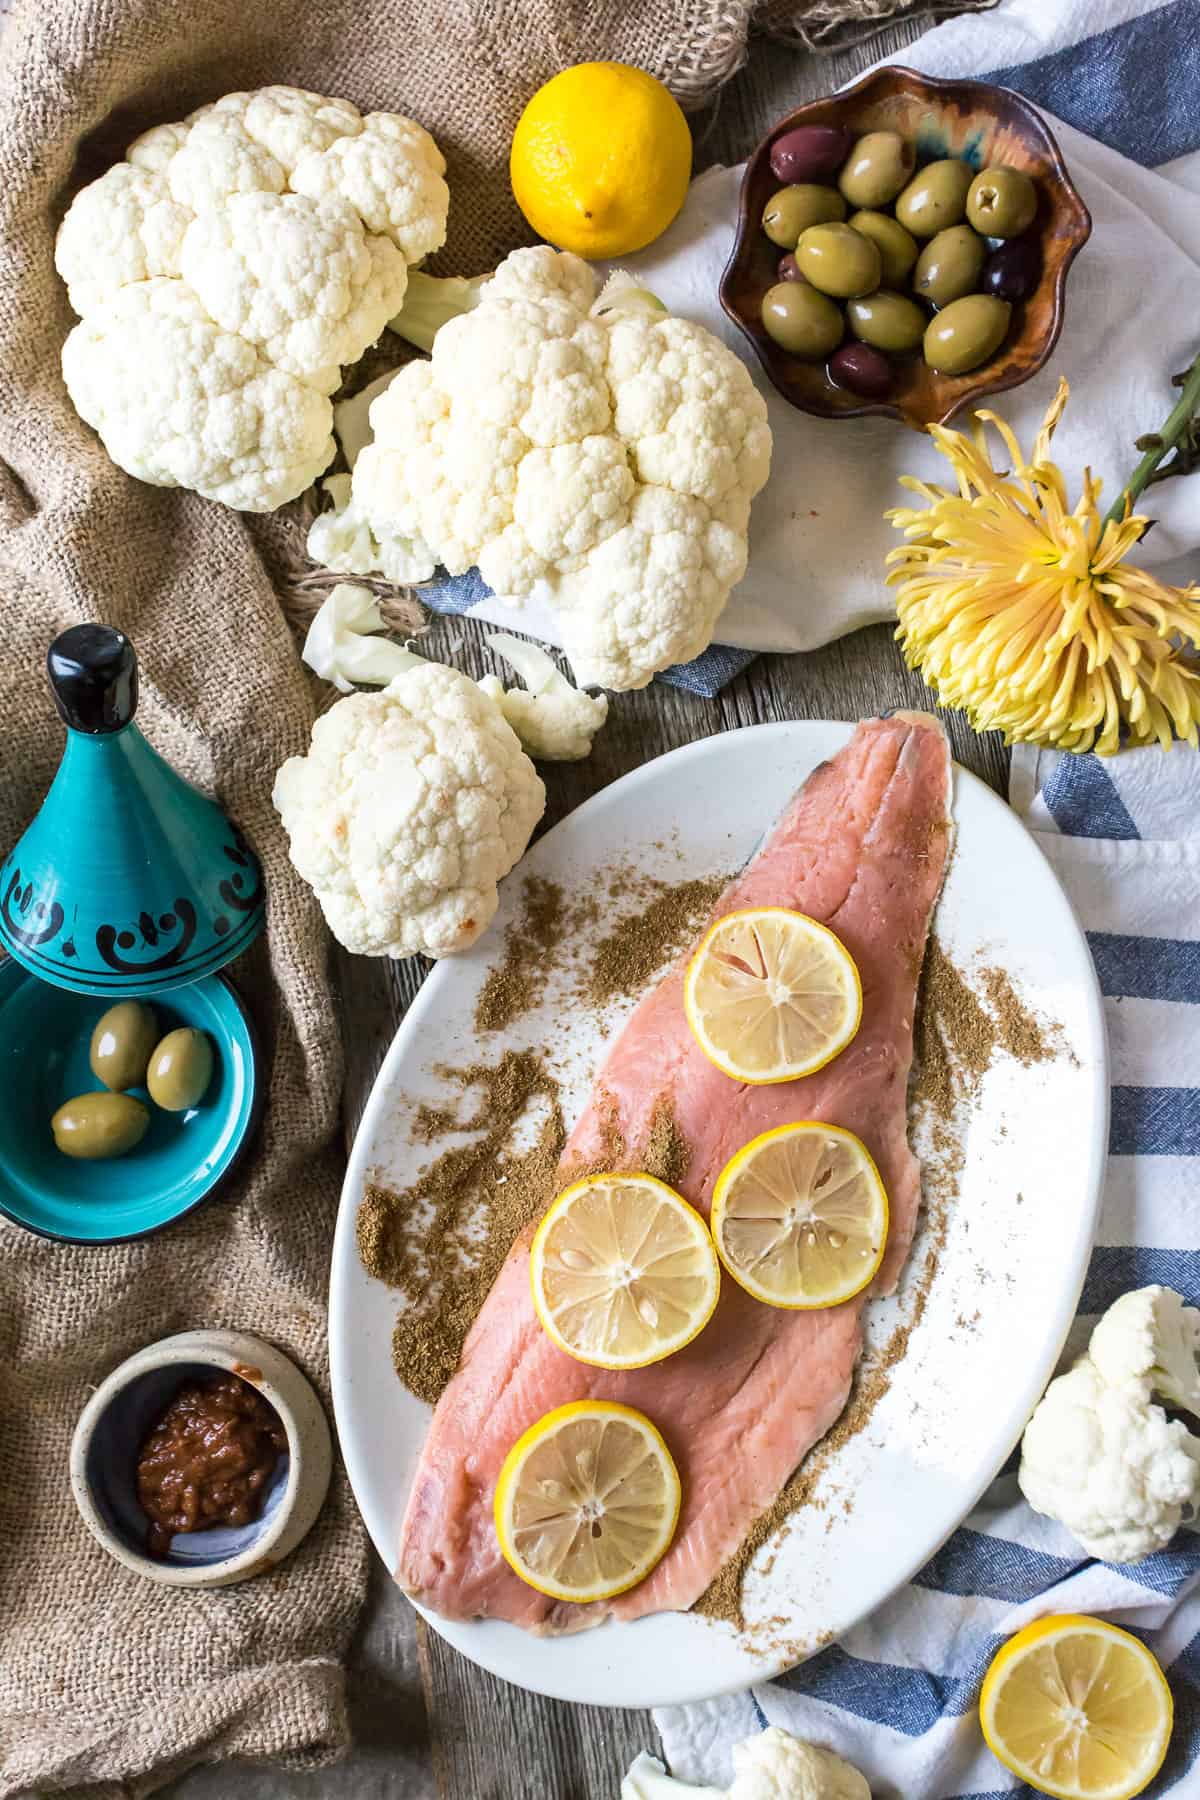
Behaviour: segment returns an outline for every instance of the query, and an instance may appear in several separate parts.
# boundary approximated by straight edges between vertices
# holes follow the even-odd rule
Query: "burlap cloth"
[[[65,398],[58,352],[73,319],[52,265],[53,234],[71,191],[118,156],[135,133],[233,89],[281,81],[416,115],[450,157],[452,216],[443,267],[477,271],[523,236],[505,181],[506,146],[523,97],[559,67],[589,56],[618,56],[653,69],[690,105],[701,103],[743,60],[753,0],[528,0],[17,0],[0,33],[0,842],[7,848],[33,813],[56,766],[62,739],[41,674],[47,641],[70,622],[103,618],[132,635],[143,666],[141,725],[177,767],[216,793],[256,846],[268,872],[269,936],[239,973],[266,1039],[271,1088],[258,1148],[238,1186],[166,1232],[130,1246],[79,1248],[43,1241],[0,1219],[0,1793],[145,1794],[196,1760],[237,1756],[317,1765],[346,1746],[342,1660],[366,1587],[366,1546],[343,1475],[312,1535],[279,1571],[241,1587],[196,1595],[163,1590],[123,1570],[86,1534],[66,1478],[70,1433],[91,1386],[137,1347],[183,1327],[226,1325],[254,1329],[284,1347],[326,1390],[324,1287],[341,1164],[334,1148],[342,1056],[319,913],[291,871],[269,797],[278,764],[306,746],[314,703],[272,585],[285,555],[285,530],[182,493],[142,486],[114,468]],[[772,0],[772,28],[824,33],[836,21],[908,10],[899,0],[830,0],[784,7]]]

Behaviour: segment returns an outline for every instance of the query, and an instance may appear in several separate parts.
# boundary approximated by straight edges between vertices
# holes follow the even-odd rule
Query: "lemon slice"
[[[615,1402],[584,1400],[558,1407],[529,1428],[510,1450],[500,1471],[493,1505],[501,1554],[522,1580],[550,1597],[581,1604],[613,1597],[645,1579],[670,1546],[678,1518],[681,1490],[677,1469],[658,1430],[642,1413]]]
[[[770,1305],[795,1309],[825,1307],[849,1299],[869,1283],[881,1263],[888,1227],[887,1195],[877,1169],[864,1144],[848,1130],[820,1123],[802,1122],[771,1129],[746,1145],[726,1164],[715,1185],[710,1224],[720,1259],[732,1277],[753,1296]]]
[[[1164,1761],[1172,1729],[1173,1705],[1169,1687],[1154,1656],[1136,1637],[1101,1619],[1079,1615],[1040,1618],[1017,1633],[996,1654],[985,1677],[980,1698],[981,1727],[990,1749],[1009,1770],[1055,1800],[1130,1800],[1148,1785]]]
[[[817,1071],[844,1050],[858,1030],[862,1007],[861,983],[855,961],[832,931],[803,914],[781,908],[761,908],[730,913],[713,924],[692,959],[685,978],[684,1005],[689,1027],[706,1056],[729,1076],[743,1083],[765,1084],[794,1079]]]
[[[613,1370],[632,1369],[661,1360],[689,1343],[710,1319],[719,1294],[720,1273],[716,1252],[706,1222],[674,1189],[646,1174],[597,1174],[572,1185],[557,1198],[541,1222],[532,1243],[530,1269],[533,1301],[541,1323],[559,1348],[582,1362]]]

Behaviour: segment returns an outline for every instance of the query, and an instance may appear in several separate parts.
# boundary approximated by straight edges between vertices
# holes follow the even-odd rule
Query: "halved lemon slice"
[[[720,1272],[715,1248],[705,1221],[674,1189],[646,1174],[594,1174],[567,1188],[550,1207],[532,1240],[530,1268],[533,1302],[542,1324],[559,1348],[580,1361],[612,1370],[631,1369],[661,1360],[689,1343],[709,1321],[719,1294]]]
[[[706,1056],[730,1077],[748,1084],[776,1083],[814,1073],[844,1050],[858,1030],[862,1007],[861,983],[855,961],[832,931],[802,913],[780,908],[761,908],[730,913],[714,923],[692,958],[685,978],[684,1005],[689,1027]]]
[[[614,1402],[586,1400],[567,1404],[545,1415],[517,1441],[503,1463],[495,1492],[494,1514],[499,1546],[507,1562],[526,1583],[554,1598],[581,1604],[613,1597],[645,1579],[667,1550],[675,1533],[681,1498],[680,1478],[666,1445],[652,1422],[634,1409]]]
[[[1173,1723],[1172,1695],[1156,1659],[1140,1640],[1104,1620],[1079,1614],[1038,1619],[1017,1633],[996,1653],[983,1682],[980,1701],[981,1727],[990,1749],[1009,1770],[1055,1800],[1130,1800],[1150,1783],[1165,1758]]]
[[[869,1283],[881,1263],[888,1227],[888,1199],[877,1169],[864,1144],[846,1129],[816,1122],[802,1122],[771,1129],[744,1146],[728,1163],[715,1184],[710,1224],[720,1259],[733,1278],[756,1298],[770,1305],[795,1309],[825,1307],[849,1299]]]

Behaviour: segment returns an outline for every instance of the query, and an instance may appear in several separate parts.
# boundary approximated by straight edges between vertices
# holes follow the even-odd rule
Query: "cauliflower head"
[[[515,251],[434,335],[431,360],[404,367],[370,406],[374,438],[354,462],[352,501],[378,541],[397,537],[411,546],[413,559],[459,574],[474,566],[497,594],[518,601],[535,595],[557,608],[566,651],[580,683],[620,690],[642,687],[661,669],[701,653],[746,562],[750,504],[769,474],[771,439],[765,403],[741,360],[708,331],[657,306],[597,307],[595,275],[581,258],[542,247]]]
[[[1139,1378],[1111,1384],[1087,1354],[1066,1374],[1053,1381],[1025,1429],[1018,1481],[1033,1509],[1061,1521],[1091,1556],[1109,1562],[1134,1564],[1167,1545],[1200,1493],[1200,1441],[1151,1401],[1148,1384]]]
[[[291,860],[315,893],[334,936],[352,953],[400,958],[420,953],[436,958],[468,949],[489,925],[498,905],[497,884],[519,860],[545,807],[544,786],[499,709],[469,678],[451,668],[418,660],[378,693],[356,693],[340,701],[315,722],[308,755],[289,759],[278,772],[272,796],[290,840]]]
[[[307,488],[335,454],[330,400],[345,365],[356,362],[404,300],[409,268],[444,242],[448,200],[444,157],[424,128],[396,113],[361,114],[351,103],[284,86],[228,95],[180,122],[154,127],[131,145],[126,158],[78,193],[59,230],[54,258],[80,320],[63,345],[63,374],[76,411],[98,432],[112,461],[151,485],[188,487],[241,510],[272,511]]]

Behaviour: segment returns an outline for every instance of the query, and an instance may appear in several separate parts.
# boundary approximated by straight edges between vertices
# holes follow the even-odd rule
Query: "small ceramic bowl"
[[[749,158],[742,185],[735,242],[719,288],[723,309],[748,337],[767,374],[780,393],[800,410],[829,419],[875,414],[897,418],[918,429],[948,420],[987,395],[1020,385],[1044,366],[1062,329],[1067,271],[1090,234],[1092,219],[1069,178],[1057,144],[1038,113],[1022,97],[1005,88],[977,82],[936,79],[898,66],[880,68],[846,89],[799,108],[776,123]],[[843,126],[857,135],[880,129],[896,130],[916,145],[918,166],[943,157],[960,157],[977,170],[998,163],[1024,171],[1038,184],[1039,210],[1034,226],[1042,245],[1042,274],[1034,293],[1015,306],[1008,336],[1000,350],[983,365],[958,377],[931,371],[919,355],[896,360],[894,391],[884,400],[866,400],[831,382],[823,363],[796,358],[774,343],[761,326],[763,294],[777,281],[776,266],[782,251],[760,229],[763,209],[781,184],[770,169],[770,147],[783,133],[803,125]]]
[[[151,1125],[139,1146],[122,1156],[104,1161],[76,1160],[57,1150],[49,1122],[63,1101],[101,1086],[90,1070],[89,1049],[93,1027],[111,1002],[48,985],[9,960],[0,965],[0,1213],[40,1235],[78,1243],[113,1243],[156,1231],[196,1207],[231,1174],[258,1121],[261,1089],[255,1033],[243,1002],[225,976],[212,976],[150,999],[164,1034],[182,1024],[207,1032],[214,1049],[214,1075],[200,1104],[184,1113],[164,1113],[151,1104],[143,1087],[131,1091],[151,1109]]]
[[[247,1334],[225,1330],[184,1332],[138,1351],[109,1375],[92,1396],[79,1419],[70,1450],[70,1479],[76,1503],[88,1529],[112,1556],[134,1572],[165,1585],[196,1589],[232,1585],[274,1568],[298,1545],[316,1520],[328,1489],[332,1467],[331,1436],[319,1398],[306,1376],[274,1346]],[[165,1558],[150,1557],[145,1548],[149,1523],[136,1498],[136,1461],[143,1441],[185,1379],[233,1373],[255,1386],[282,1420],[289,1447],[278,1463],[258,1520],[240,1528],[217,1528],[174,1536]]]

